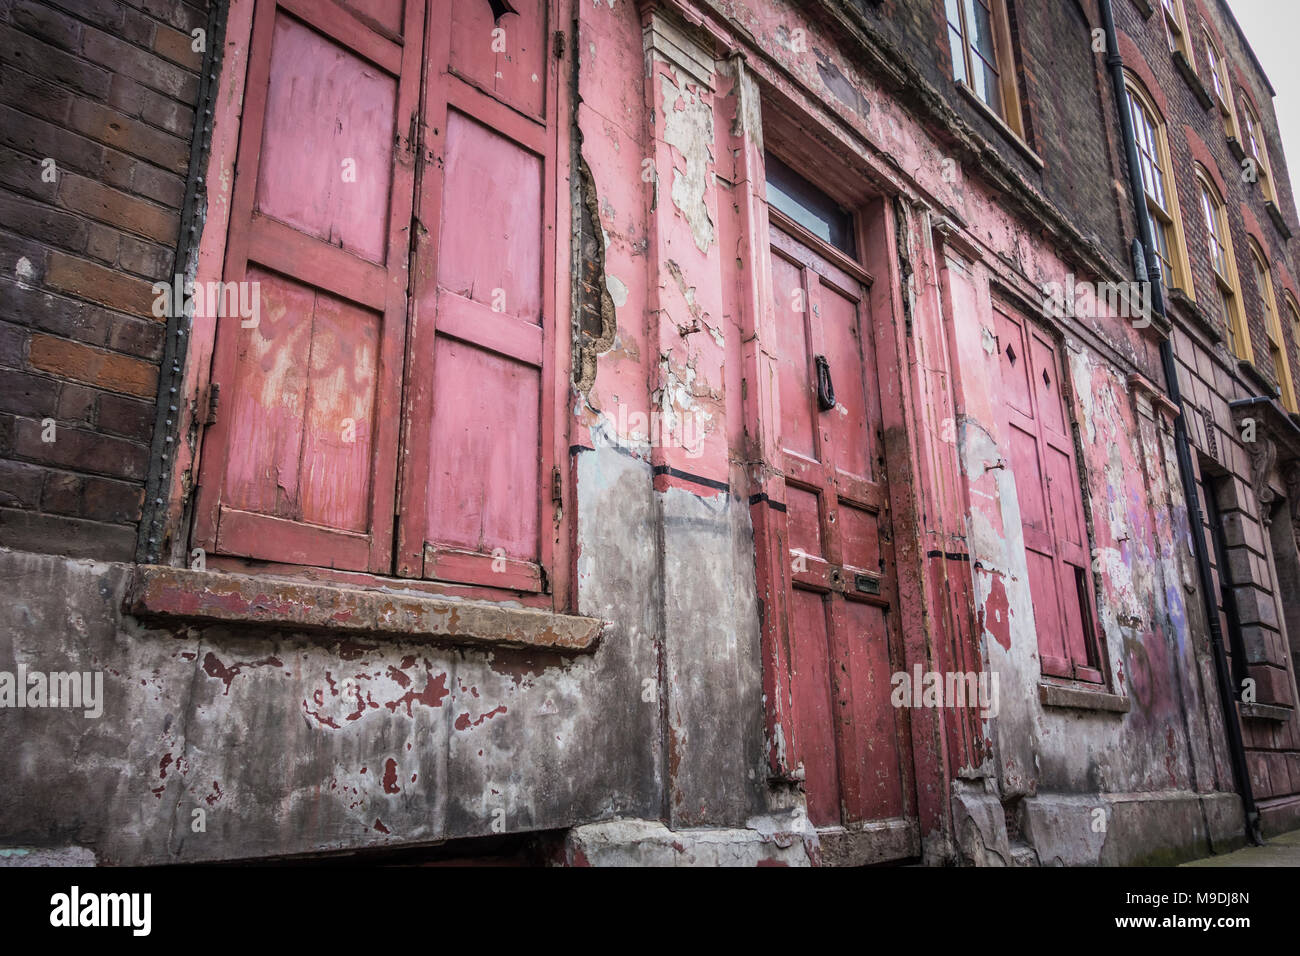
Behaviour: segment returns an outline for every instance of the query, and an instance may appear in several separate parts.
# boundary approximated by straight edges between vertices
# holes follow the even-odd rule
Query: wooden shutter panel
[[[225,281],[259,283],[260,320],[256,328],[242,328],[238,318],[219,318],[212,380],[221,386],[222,409],[205,440],[194,542],[214,552],[287,562],[376,571],[390,570],[398,422],[389,411],[399,406],[406,316],[408,238],[414,179],[413,128],[418,103],[424,16],[424,0],[347,0],[347,7],[325,0],[262,0],[256,9],[225,267]]]
[[[430,60],[447,66],[429,71],[425,91],[428,151],[419,188],[409,388],[405,410],[408,452],[404,457],[398,555],[399,574],[527,591],[544,591],[553,545],[550,484],[554,457],[554,286],[556,162],[556,67],[545,43],[554,10],[543,0],[512,3],[519,10],[494,19],[488,0],[434,0],[430,20]]]
[[[1002,388],[1003,446],[1016,481],[1030,588],[1042,670],[1046,675],[1098,682],[1104,680],[1091,652],[1095,638],[1089,554],[1079,478],[1061,382],[1061,366],[1054,344],[1040,332],[1003,311],[996,311]]]

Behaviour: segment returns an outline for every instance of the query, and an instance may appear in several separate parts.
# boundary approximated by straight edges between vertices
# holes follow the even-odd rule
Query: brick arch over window
[[[1239,203],[1246,234],[1254,240],[1264,253],[1271,264],[1277,256],[1270,243],[1265,238],[1267,234],[1246,202]]]
[[[1280,258],[1274,263],[1279,271],[1280,285],[1285,292],[1289,293],[1294,298],[1300,301],[1300,295],[1297,295],[1295,281],[1285,259]],[[1300,340],[1296,344],[1300,349]]]
[[[1182,129],[1183,135],[1194,162],[1200,165],[1210,177],[1221,196],[1226,197],[1230,194],[1226,187],[1225,181],[1219,169],[1218,161],[1202,138],[1195,131],[1190,125],[1184,125]]]
[[[1262,124],[1264,114],[1254,93],[1243,74],[1233,64],[1232,71],[1232,76],[1235,92],[1245,96],[1251,108]]]
[[[1125,69],[1136,77],[1155,106],[1163,119],[1170,115],[1166,97],[1152,69],[1132,39],[1122,31],[1117,31],[1119,50],[1124,62]]]
[[[1226,59],[1228,48],[1222,36],[1214,19],[1206,13],[1205,6],[1197,0],[1196,6],[1199,19],[1202,26],[1210,35],[1219,51]],[[1233,78],[1229,73],[1229,79]]]

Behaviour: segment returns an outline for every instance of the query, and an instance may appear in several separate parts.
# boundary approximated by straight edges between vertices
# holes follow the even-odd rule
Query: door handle
[[[836,404],[834,389],[828,362],[824,355],[816,355],[815,362],[817,385],[817,394],[819,407],[822,411],[833,409]]]

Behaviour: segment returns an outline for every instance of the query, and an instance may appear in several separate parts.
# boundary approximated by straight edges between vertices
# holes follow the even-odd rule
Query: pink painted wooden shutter
[[[425,160],[418,195],[413,317],[404,428],[408,443],[403,465],[397,570],[404,575],[532,592],[545,591],[554,540],[551,485],[554,460],[554,255],[555,239],[556,67],[548,43],[554,11],[544,0],[512,3],[517,10],[495,18],[488,0],[434,0],[430,20],[430,62],[445,65],[429,70],[425,88]]]
[[[1015,477],[1042,670],[1044,674],[1093,682],[1104,681],[1098,663],[1088,541],[1082,504],[1082,491],[1061,382],[1061,366],[1055,345],[1038,330],[1001,310],[995,311],[1001,367],[1003,451]]]
[[[212,380],[220,386],[220,415],[205,439],[194,543],[218,553],[355,570],[390,570],[398,422],[407,304],[407,266],[415,158],[410,138],[418,105],[424,0],[262,0],[256,9],[225,267],[226,281],[259,283],[260,322],[244,329],[238,317],[219,318]]]

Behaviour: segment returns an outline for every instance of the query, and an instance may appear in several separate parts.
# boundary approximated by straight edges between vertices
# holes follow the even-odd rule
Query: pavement
[[[1300,867],[1300,829],[1269,838],[1263,847],[1248,846],[1226,854],[1213,856],[1183,864],[1187,867]]]

